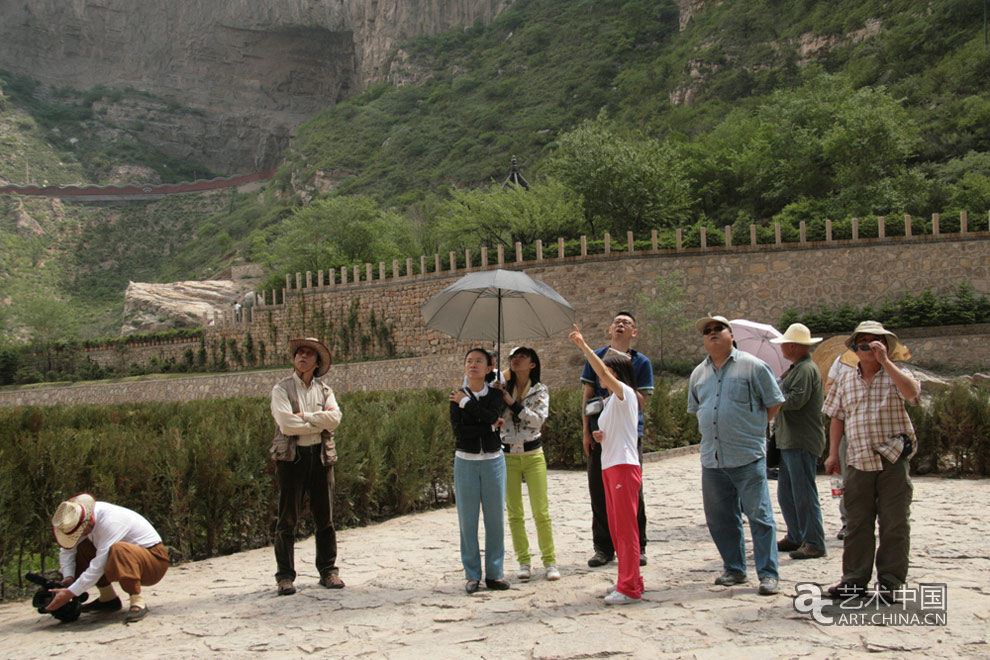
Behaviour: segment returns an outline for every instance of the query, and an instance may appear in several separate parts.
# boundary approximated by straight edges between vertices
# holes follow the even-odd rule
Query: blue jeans
[[[746,575],[746,564],[742,512],[748,517],[754,546],[754,558],[758,576],[778,578],[778,559],[776,543],[776,532],[766,474],[766,459],[762,458],[749,464],[732,468],[702,468],[702,492],[707,525],[723,561],[724,571]]]
[[[780,469],[778,477],[777,497],[787,530],[786,539],[798,544],[807,544],[821,550],[826,549],[821,511],[816,482],[817,456],[804,448],[781,449]]]
[[[504,543],[504,511],[506,488],[506,470],[504,457],[500,456],[494,459],[475,461],[455,457],[454,474],[454,483],[460,532],[460,551],[467,581],[479,581],[483,578],[478,536],[479,508],[484,517],[485,537],[485,578],[490,579],[501,579],[503,575]]]

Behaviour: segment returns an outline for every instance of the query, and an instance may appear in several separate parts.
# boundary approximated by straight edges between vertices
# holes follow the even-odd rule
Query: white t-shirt
[[[96,548],[96,555],[82,575],[75,576],[76,548],[68,549],[60,548],[60,565],[62,576],[73,576],[77,578],[68,589],[76,596],[94,586],[103,575],[111,545],[120,542],[128,543],[145,548],[149,548],[162,542],[161,537],[146,519],[135,511],[105,502],[97,501],[94,506],[95,524],[93,531],[89,535],[81,538],[88,538]]]
[[[638,401],[635,390],[621,382],[623,397],[622,401],[613,394],[605,399],[604,408],[598,420],[599,428],[603,433],[601,465],[603,470],[616,465],[625,464],[639,465],[638,444]]]

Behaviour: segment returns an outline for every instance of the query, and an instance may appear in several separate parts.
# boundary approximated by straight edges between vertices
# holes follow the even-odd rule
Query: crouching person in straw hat
[[[279,595],[295,594],[294,546],[298,515],[302,510],[303,495],[308,493],[315,528],[316,566],[320,576],[319,585],[328,588],[344,588],[336,566],[337,545],[332,513],[334,490],[334,465],[337,460],[333,434],[341,419],[341,413],[331,387],[320,379],[330,369],[331,357],[328,347],[314,338],[289,340],[289,349],[294,368],[293,374],[276,384],[271,394],[271,410],[277,426],[271,452],[275,460],[279,497],[275,536],[276,574]]]
[[[64,589],[58,589],[47,609],[54,612],[74,596],[79,595],[95,585],[99,591],[99,599],[83,604],[82,611],[117,611],[122,604],[111,583],[116,581],[130,597],[130,607],[125,618],[125,624],[144,618],[148,610],[141,593],[141,586],[157,585],[170,565],[168,553],[159,534],[143,516],[127,508],[95,500],[91,495],[82,493],[60,504],[52,519],[55,536],[60,546],[60,563]]]

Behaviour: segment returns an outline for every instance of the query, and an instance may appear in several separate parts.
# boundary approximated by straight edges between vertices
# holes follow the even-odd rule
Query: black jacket
[[[502,390],[489,387],[487,394],[479,399],[465,389],[463,390],[470,399],[463,409],[455,402],[450,402],[450,417],[456,441],[456,449],[470,453],[495,452],[501,450],[500,432],[491,428],[501,415],[504,405]]]

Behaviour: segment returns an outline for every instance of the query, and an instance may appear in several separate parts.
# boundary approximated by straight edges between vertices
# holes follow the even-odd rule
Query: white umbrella
[[[575,316],[575,309],[551,287],[520,272],[499,269],[469,273],[428,300],[420,308],[426,326],[458,339],[493,341],[500,343],[538,337],[548,337],[571,329]]]
[[[775,377],[779,379],[790,366],[790,362],[784,358],[779,344],[772,344],[769,340],[783,335],[772,326],[743,319],[730,320],[733,337],[739,350],[749,353],[761,359],[769,365]]]

